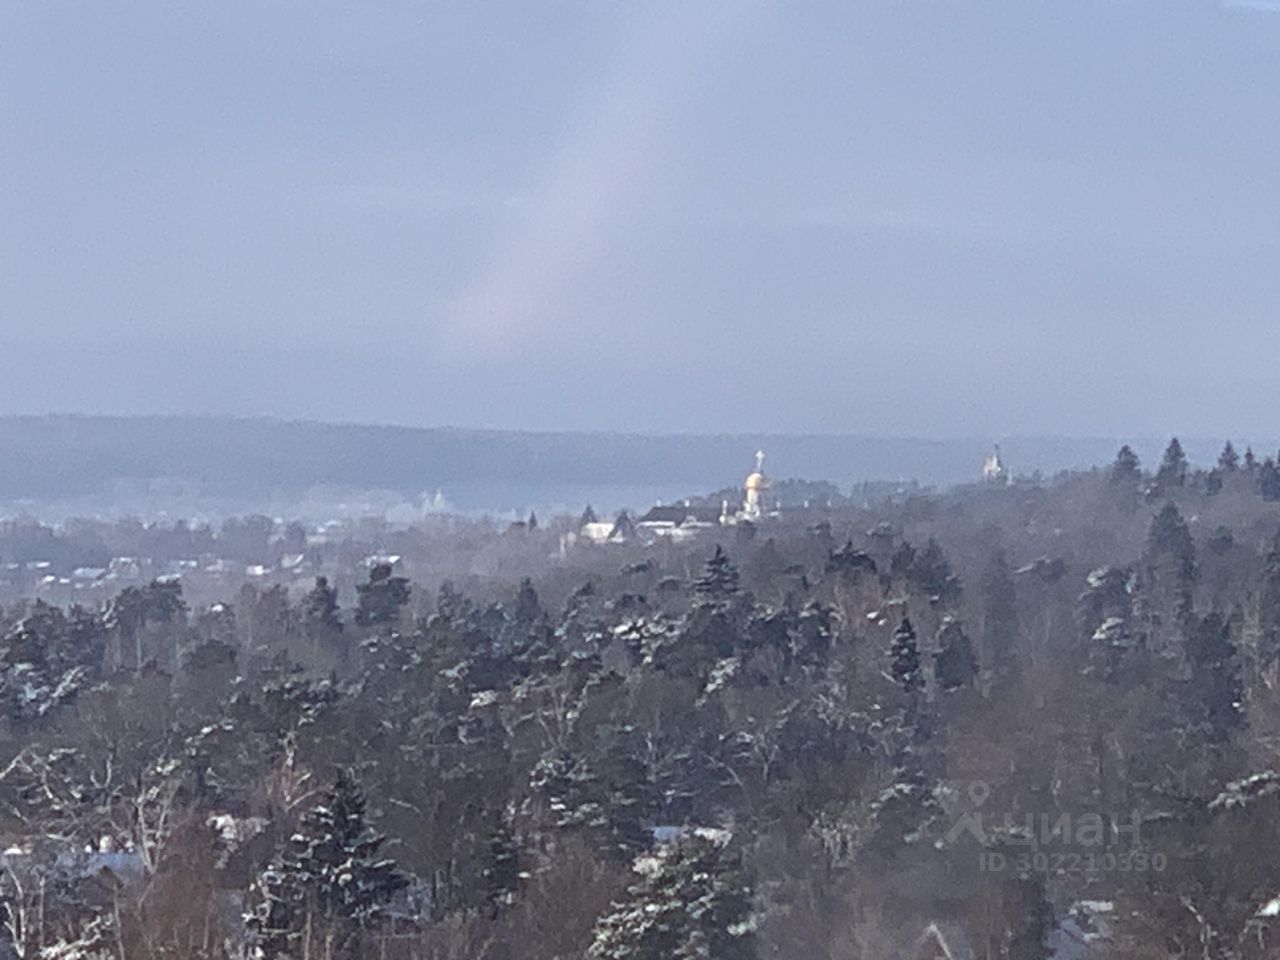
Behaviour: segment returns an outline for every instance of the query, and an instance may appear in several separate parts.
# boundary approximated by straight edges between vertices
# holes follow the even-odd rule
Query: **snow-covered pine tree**
[[[344,772],[324,796],[321,803],[308,812],[277,863],[264,872],[257,885],[259,903],[248,919],[256,956],[262,960],[282,960],[308,954],[311,945],[303,940],[322,940],[336,956],[355,956],[362,938],[386,919],[388,903],[409,883],[392,860],[379,855],[386,838],[372,830],[366,820],[366,801],[360,788],[351,775]]]
[[[890,649],[890,673],[897,684],[909,695],[923,689],[925,684],[916,634],[908,618],[904,617],[894,633]]]
[[[872,804],[873,828],[867,846],[869,850],[884,857],[892,857],[902,849],[918,845],[927,840],[943,811],[937,798],[935,788],[924,768],[923,760],[918,749],[910,746],[898,753],[893,770],[893,781]]]
[[[376,626],[395,623],[398,619],[402,609],[409,601],[411,593],[408,578],[393,575],[393,567],[386,563],[377,563],[370,569],[368,583],[357,585],[358,604],[355,619],[360,626]]]
[[[727,837],[714,831],[694,832],[660,848],[652,857],[643,858],[636,866],[641,878],[597,922],[594,939],[587,953],[588,960],[751,960],[755,955],[753,895],[740,859]]]

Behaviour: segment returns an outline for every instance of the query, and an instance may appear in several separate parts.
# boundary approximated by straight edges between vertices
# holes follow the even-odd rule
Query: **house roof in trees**
[[[974,954],[962,929],[954,923],[934,921],[928,925],[918,941],[917,948],[913,956],[915,960],[973,960]]]
[[[684,522],[688,512],[684,506],[663,506],[659,505],[652,508],[640,518],[639,523],[644,524],[664,524],[668,523],[677,525]]]
[[[712,506],[673,505],[667,506],[659,505],[652,508],[639,520],[640,524],[652,525],[661,524],[682,525],[689,522],[704,523],[719,523],[720,509]]]

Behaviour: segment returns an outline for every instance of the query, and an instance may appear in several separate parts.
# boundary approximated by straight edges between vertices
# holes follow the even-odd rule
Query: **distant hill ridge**
[[[170,416],[128,417],[53,415],[0,417],[0,499],[44,499],[92,494],[120,483],[187,477],[212,489],[243,495],[306,489],[318,485],[411,492],[476,484],[663,486],[684,485],[691,493],[733,484],[751,468],[753,452],[760,446],[768,452],[767,470],[778,476],[834,481],[842,486],[871,479],[914,479],[933,485],[975,480],[991,443],[982,439],[926,440],[841,435],[584,433],[405,427],[276,420]],[[1024,437],[1001,440],[1005,457],[1016,474],[1109,463],[1121,441],[1105,438]],[[1211,459],[1221,441],[1183,441],[1193,459]],[[1164,439],[1134,443],[1149,466],[1159,454]]]

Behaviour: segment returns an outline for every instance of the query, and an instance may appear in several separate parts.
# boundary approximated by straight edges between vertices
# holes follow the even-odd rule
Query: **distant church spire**
[[[985,459],[982,472],[984,481],[990,483],[1007,484],[1010,478],[1008,470],[1001,456],[999,444],[995,444],[993,452]]]

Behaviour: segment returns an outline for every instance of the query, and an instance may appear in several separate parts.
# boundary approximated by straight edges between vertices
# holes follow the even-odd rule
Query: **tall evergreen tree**
[[[713,554],[706,563],[703,575],[694,583],[694,593],[700,599],[712,602],[723,602],[729,600],[739,591],[739,573],[721,546],[717,545]]]
[[[1222,451],[1219,456],[1218,461],[1218,469],[1225,474],[1231,474],[1236,472],[1239,468],[1239,457],[1231,440],[1227,440]]]
[[[935,675],[940,689],[947,692],[957,690],[972,684],[978,673],[978,663],[971,641],[960,623],[949,618],[938,632],[939,651],[934,654]]]
[[[1258,490],[1264,500],[1271,501],[1280,500],[1280,469],[1272,458],[1266,458],[1257,473],[1257,480]]]
[[[342,774],[324,796],[321,803],[306,814],[280,860],[263,874],[258,886],[260,900],[248,920],[257,956],[267,960],[322,955],[357,958],[367,955],[366,937],[386,919],[388,903],[409,883],[391,860],[379,855],[386,838],[373,831],[367,823],[365,797],[350,774]]]
[[[1191,693],[1200,705],[1200,720],[1215,741],[1224,741],[1243,721],[1242,703],[1243,693],[1238,652],[1232,636],[1230,623],[1216,612],[1199,619],[1190,633],[1187,646],[1187,657],[1191,671]]]
[[[502,823],[490,833],[487,862],[482,872],[486,898],[495,914],[502,906],[511,902],[518,888],[521,872],[519,844],[508,824]]]
[[[945,602],[955,599],[959,595],[960,585],[939,543],[930,537],[923,551],[914,556],[907,573],[907,577],[912,586],[928,597]]]
[[[664,846],[642,865],[641,878],[597,922],[593,942],[587,952],[588,960],[752,960],[756,957],[752,892],[739,857],[723,837],[694,833]]]
[[[1163,490],[1168,490],[1185,486],[1188,468],[1188,461],[1178,438],[1174,437],[1166,449],[1156,476],[1157,485]]]
[[[1262,667],[1268,667],[1280,660],[1280,536],[1276,536],[1264,557],[1261,585],[1258,596],[1258,619],[1261,634],[1258,645],[1258,652]]]
[[[521,581],[512,610],[512,617],[517,624],[526,625],[535,623],[542,618],[543,613],[540,601],[531,579],[527,577]]]
[[[1148,536],[1144,593],[1149,619],[1150,637],[1157,649],[1167,648],[1184,635],[1192,609],[1193,589],[1197,574],[1194,544],[1188,526],[1174,503],[1167,503],[1153,519]]]
[[[1190,531],[1178,508],[1173,504],[1166,504],[1153,519],[1148,535],[1147,548],[1149,556],[1153,558],[1167,558],[1174,562],[1174,567],[1183,579],[1192,579],[1195,574],[1195,547]]]
[[[368,583],[357,585],[358,604],[355,619],[360,626],[374,626],[394,623],[399,619],[402,608],[408,604],[410,597],[410,587],[407,578],[393,575],[392,565],[385,563],[377,563],[370,569]]]
[[[983,571],[980,589],[981,611],[982,616],[980,642],[989,669],[997,680],[1009,679],[1018,675],[1020,664],[1019,637],[1016,589],[1004,552],[997,549],[991,556]]]
[[[926,772],[920,746],[908,745],[896,754],[893,770],[893,781],[872,803],[872,827],[864,848],[866,852],[882,859],[891,859],[905,849],[920,846],[929,836],[943,812],[934,784]]]
[[[187,608],[182,596],[182,587],[179,581],[171,579],[156,579],[144,587],[127,587],[110,602],[104,615],[105,624],[116,636],[116,661],[122,665],[125,657],[124,649],[133,646],[134,668],[141,671],[147,659],[144,649],[146,629],[153,624],[170,624],[183,618]]]
[[[343,628],[337,598],[337,589],[330,586],[328,579],[322,575],[315,579],[314,587],[307,595],[304,602],[304,619],[309,631],[319,634],[325,633],[334,634],[342,632]]]
[[[894,680],[907,694],[912,695],[923,689],[925,683],[916,633],[909,619],[904,617],[894,633],[890,648],[890,673]]]
[[[1142,478],[1139,458],[1128,444],[1121,447],[1111,468],[1110,479],[1113,484],[1128,486],[1131,485],[1136,486]]]

